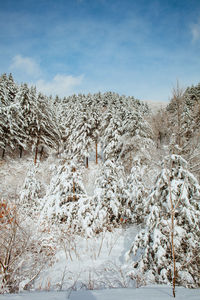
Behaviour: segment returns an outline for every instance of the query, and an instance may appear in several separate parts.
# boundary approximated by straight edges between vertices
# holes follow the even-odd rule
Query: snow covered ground
[[[51,265],[46,266],[35,281],[31,292],[23,292],[16,294],[0,295],[0,300],[7,300],[11,299],[16,300],[52,299],[57,300],[69,299],[86,300],[118,300],[124,298],[127,300],[163,300],[172,299],[172,289],[168,286],[162,286],[156,285],[136,288],[137,283],[133,282],[126,276],[131,268],[131,263],[126,262],[124,256],[129,249],[139,228],[132,226],[119,228],[112,231],[102,232],[97,237],[88,238],[68,233],[66,234],[57,229],[56,244],[56,253],[55,258]],[[2,183],[2,196],[6,196],[7,191],[15,195],[20,189],[27,172],[31,159],[24,160],[16,159],[18,160],[2,162],[0,173],[0,179]],[[89,169],[86,169],[83,175],[83,181],[87,192],[89,196],[93,196],[94,187],[94,183],[100,168],[90,161]],[[178,300],[200,300],[200,289],[194,289],[194,290],[177,287],[176,290]],[[49,167],[54,161],[52,157],[40,164],[39,175],[44,181],[47,185],[50,181],[51,173]],[[23,291],[23,282],[21,288]]]
[[[172,295],[171,288],[166,286],[155,286],[151,287],[146,287],[131,289],[116,289],[96,290],[69,292],[70,291],[64,292],[66,291],[58,292],[45,292],[23,293],[11,295],[4,295],[0,296],[0,300],[39,300],[37,299],[46,300],[64,300],[68,299],[73,300],[120,300],[124,299],[129,300],[168,300],[173,299]],[[200,289],[194,289],[176,288],[176,300],[200,300]]]
[[[89,238],[73,235],[62,236],[62,239],[60,243],[60,250],[56,253],[55,261],[53,265],[43,270],[38,278],[35,282],[34,289],[39,290],[66,290],[91,289],[114,288],[127,287],[134,286],[134,282],[132,282],[127,278],[126,274],[130,269],[130,263],[127,264],[124,257],[126,252],[130,247],[133,240],[138,230],[136,227],[132,226],[127,228],[116,229],[112,232],[103,232],[96,237]]]

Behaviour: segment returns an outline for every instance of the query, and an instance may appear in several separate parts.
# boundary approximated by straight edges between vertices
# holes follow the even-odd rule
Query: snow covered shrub
[[[121,164],[114,164],[111,160],[107,160],[101,169],[101,174],[97,180],[96,183],[97,186],[94,192],[94,202],[95,210],[94,214],[95,226],[101,230],[104,226],[109,228],[113,226],[117,226],[120,222],[121,217],[130,216],[130,209],[126,205],[126,198],[127,200],[126,190],[125,177],[123,167]]]
[[[129,275],[133,278],[143,275],[147,282],[153,282],[169,284],[174,278],[177,284],[190,287],[196,287],[200,285],[199,275],[200,267],[197,263],[197,257],[195,254],[199,248],[200,238],[200,211],[199,204],[196,199],[198,199],[200,194],[200,187],[196,179],[187,169],[187,163],[180,155],[172,155],[165,158],[162,171],[157,178],[155,186],[148,199],[146,206],[146,213],[148,214],[146,222],[146,229],[140,231],[136,237],[129,252],[127,253],[128,257],[132,254],[137,255],[133,264],[133,269]]]
[[[34,230],[30,223],[30,218],[26,223],[25,217],[18,212],[18,207],[8,202],[1,201],[0,204],[0,255],[0,293],[4,293],[8,292],[12,293],[24,289],[29,289],[44,266],[51,260],[54,255],[54,250],[50,243],[47,243],[39,233],[39,230],[35,228],[35,234],[33,234]]]

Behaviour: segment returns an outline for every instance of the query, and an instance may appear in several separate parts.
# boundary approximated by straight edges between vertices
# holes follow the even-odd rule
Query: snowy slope
[[[126,251],[130,248],[132,241],[138,230],[136,227],[132,226],[127,228],[116,229],[112,232],[103,232],[96,237],[89,238],[73,235],[74,236],[66,235],[62,237],[62,243],[57,237],[59,249],[56,255],[55,263],[50,268],[49,266],[43,270],[34,285],[34,290],[43,290],[47,289],[54,290],[69,290],[73,287],[74,290],[83,289],[99,289],[112,287],[112,288],[133,286],[133,282],[126,278],[126,274],[130,269],[130,264],[127,265],[124,258]]]

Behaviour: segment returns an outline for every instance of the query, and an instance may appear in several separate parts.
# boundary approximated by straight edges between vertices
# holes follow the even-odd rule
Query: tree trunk
[[[2,152],[2,160],[4,158],[5,154],[5,147]]]
[[[39,137],[37,140],[35,151],[34,163],[36,166],[37,161],[38,151],[39,141]]]
[[[174,241],[174,210],[171,214],[171,245],[172,249],[173,265],[173,283],[172,281],[173,285],[173,297],[175,297],[175,292],[176,276],[176,265],[175,256]]]
[[[75,192],[76,192],[75,186],[74,175],[73,176],[73,201],[76,201],[76,196]],[[76,173],[76,169],[74,166],[72,169],[73,174],[75,171]]]
[[[41,161],[42,157],[44,151],[44,147],[42,146],[40,153],[40,159]]]
[[[88,168],[88,157],[86,157],[86,168]]]
[[[38,149],[38,146],[36,144],[35,154],[34,161],[35,166],[37,162]]]
[[[74,203],[76,200],[75,187],[75,183],[73,179],[73,199]]]
[[[20,148],[20,158],[22,158],[23,147],[21,145]]]
[[[176,264],[175,255],[174,238],[174,225],[175,211],[175,207],[176,209],[174,202],[173,204],[172,196],[171,185],[170,178],[168,179],[169,185],[169,194],[170,200],[171,212],[170,210],[171,218],[171,248],[173,263],[173,268],[172,283],[172,287],[173,297],[175,297],[175,293],[176,275]]]
[[[97,140],[95,144],[96,148],[96,164],[98,164],[98,144]]]

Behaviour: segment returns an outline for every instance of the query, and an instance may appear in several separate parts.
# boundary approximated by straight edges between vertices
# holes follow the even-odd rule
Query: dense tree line
[[[118,94],[110,93],[89,95],[74,95],[63,99],[47,97],[37,92],[35,87],[30,87],[26,84],[17,85],[14,81],[12,75],[3,74],[0,78],[0,133],[1,135],[0,146],[2,153],[2,157],[4,157],[6,150],[20,150],[20,156],[22,156],[22,150],[30,149],[34,150],[36,160],[39,147],[41,149],[48,148],[65,151],[70,157],[77,157],[88,165],[89,154],[95,143],[96,153],[98,150],[98,142],[103,148],[104,158],[113,157],[117,160],[123,153],[123,136],[130,137],[140,135],[146,138],[151,138],[151,130],[147,123],[146,124],[143,117],[148,111],[148,106],[131,97],[119,96]],[[96,156],[98,159],[98,152]]]
[[[38,147],[44,147],[57,148],[59,144],[60,134],[56,122],[56,118],[53,109],[51,109],[51,104],[48,98],[40,93],[37,93],[34,87],[29,88],[27,84],[22,84],[19,86],[15,83],[11,73],[8,77],[4,73],[0,78],[0,132],[1,136],[0,141],[0,147],[2,151],[2,156],[3,158],[7,149],[10,153],[10,150],[15,151],[19,149],[21,157],[23,150],[30,149],[34,150],[35,156],[35,160],[37,159]]]

